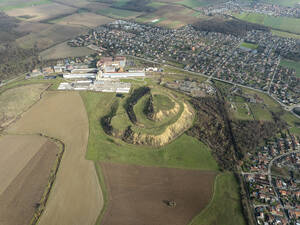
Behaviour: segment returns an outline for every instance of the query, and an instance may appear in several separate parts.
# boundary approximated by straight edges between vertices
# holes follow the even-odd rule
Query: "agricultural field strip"
[[[25,85],[20,85],[10,88],[4,88],[0,89],[0,102],[3,102],[0,106],[0,114],[1,112],[0,121],[0,128],[6,127],[10,124],[16,121],[23,113],[27,111],[37,102],[41,99],[43,94],[50,86],[50,84],[27,84],[29,85],[23,84]]]
[[[66,145],[66,150],[54,185],[50,195],[46,209],[42,216],[39,224],[46,225],[58,225],[63,223],[65,225],[72,225],[75,223],[91,225],[94,224],[103,205],[101,191],[93,163],[86,160],[84,156],[88,137],[88,124],[85,111],[79,94],[74,92],[70,93],[48,92],[40,102],[39,102],[27,112],[23,116],[18,122],[9,128],[8,132],[21,133],[42,133],[52,137],[55,137],[63,141]],[[76,206],[73,202],[77,202]]]
[[[48,140],[39,136],[15,135],[6,135],[1,137],[0,138],[0,155],[1,153],[0,162],[1,167],[0,178],[0,196],[14,179],[18,175],[31,159],[46,142]]]

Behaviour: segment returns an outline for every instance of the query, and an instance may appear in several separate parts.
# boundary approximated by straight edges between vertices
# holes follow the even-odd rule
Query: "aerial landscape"
[[[0,225],[300,225],[300,0],[0,0]]]

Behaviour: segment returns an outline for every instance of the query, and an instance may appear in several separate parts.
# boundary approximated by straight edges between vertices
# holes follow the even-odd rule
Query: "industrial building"
[[[112,73],[102,73],[102,77],[105,78],[121,78],[138,77],[145,77],[145,72],[116,72]]]
[[[69,73],[67,74],[63,74],[63,78],[66,79],[96,79],[96,74],[94,73]]]
[[[129,93],[131,88],[131,84],[129,83],[120,82],[115,80],[107,79],[103,79],[101,80],[93,81],[89,80],[81,81],[77,81],[70,83],[64,82],[66,83],[61,83],[58,88],[58,90],[74,90],[81,91],[88,90],[100,92],[106,92],[125,93]]]

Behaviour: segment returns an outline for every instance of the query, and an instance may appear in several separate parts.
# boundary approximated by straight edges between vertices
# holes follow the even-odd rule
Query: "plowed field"
[[[160,225],[164,224],[181,225],[188,224],[209,202],[212,196],[214,179],[216,174],[215,172],[166,168],[150,167],[117,164],[115,163],[101,163],[101,167],[104,175],[105,182],[108,192],[108,206],[101,224],[106,225]],[[173,200],[177,203],[175,208],[169,207],[166,202]]]

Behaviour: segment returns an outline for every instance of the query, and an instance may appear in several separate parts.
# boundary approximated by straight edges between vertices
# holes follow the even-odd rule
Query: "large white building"
[[[145,72],[117,72],[113,73],[102,73],[102,77],[105,78],[120,78],[137,77],[145,77]]]
[[[70,73],[68,74],[64,74],[63,77],[65,79],[85,79],[83,78],[88,79],[94,79],[96,78],[96,74],[92,73]]]

